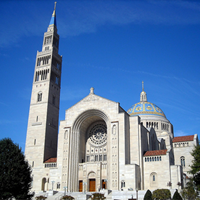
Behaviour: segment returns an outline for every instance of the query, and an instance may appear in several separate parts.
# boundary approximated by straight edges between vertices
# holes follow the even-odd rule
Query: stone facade
[[[89,95],[84,98],[65,112],[65,119],[60,122],[59,131],[58,135],[58,124],[60,93],[60,87],[62,58],[58,53],[59,37],[57,33],[56,20],[56,15],[54,10],[50,24],[44,36],[42,51],[37,53],[29,114],[25,153],[26,157],[32,167],[33,185],[33,189],[35,192],[51,190],[77,192],[98,191],[102,189],[125,192],[136,190],[145,190],[149,189],[153,190],[158,188],[179,189],[184,186],[184,179],[187,175],[192,158],[190,153],[194,145],[197,145],[198,140],[197,135],[192,136],[174,137],[173,126],[159,107],[147,101],[147,96],[143,86],[140,96],[140,102],[133,105],[127,112],[121,107],[119,103],[112,101],[94,94],[94,88],[91,88]]]

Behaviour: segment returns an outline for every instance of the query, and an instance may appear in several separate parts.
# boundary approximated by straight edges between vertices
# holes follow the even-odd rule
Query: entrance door
[[[89,179],[89,191],[92,192],[96,191],[95,185],[96,187],[96,183],[95,179]]]
[[[105,180],[102,180],[102,189],[106,189],[106,184]]]
[[[79,192],[83,192],[83,181],[81,179],[79,182]]]

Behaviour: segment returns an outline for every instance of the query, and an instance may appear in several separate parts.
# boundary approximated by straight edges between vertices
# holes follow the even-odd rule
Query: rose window
[[[95,125],[90,129],[89,134],[89,140],[92,144],[97,145],[101,145],[106,143],[107,139],[107,129],[105,124],[97,124]]]

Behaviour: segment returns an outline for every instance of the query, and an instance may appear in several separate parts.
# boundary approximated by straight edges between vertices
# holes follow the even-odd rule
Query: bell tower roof
[[[55,2],[54,6],[54,10],[50,21],[49,26],[53,25],[57,26],[56,21],[56,3],[58,2]]]

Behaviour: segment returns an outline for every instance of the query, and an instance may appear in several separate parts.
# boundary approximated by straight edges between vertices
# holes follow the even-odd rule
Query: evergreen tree
[[[152,200],[152,194],[150,190],[147,190],[145,196],[144,195],[144,200]]]
[[[4,199],[4,200],[13,198],[20,199],[30,199],[33,195],[29,193],[31,186],[32,179],[31,176],[31,171],[30,166],[29,166],[27,161],[25,161],[25,157],[22,152],[18,145],[14,144],[11,139],[7,138],[0,140],[0,199]]]
[[[182,200],[182,198],[177,190],[176,191],[174,194],[172,199],[175,200]]]
[[[193,176],[193,180],[197,190],[200,191],[200,145],[196,145],[198,146],[195,146],[192,152],[191,153],[191,154],[193,157],[192,165],[189,167],[191,168],[190,172]]]
[[[199,200],[198,195],[198,194],[195,190],[193,181],[192,179],[188,182],[187,182],[186,186],[181,192],[181,194],[184,200]]]

